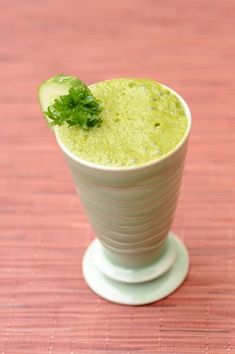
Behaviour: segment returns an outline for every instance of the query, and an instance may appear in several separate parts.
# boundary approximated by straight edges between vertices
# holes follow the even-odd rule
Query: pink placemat
[[[167,354],[235,354],[235,121],[234,112],[235,72],[234,60],[235,56],[235,3],[231,0],[158,1],[144,0],[95,1],[59,0],[38,1],[22,0],[1,0],[0,5],[0,78],[1,82],[0,109],[1,130],[0,167],[0,354],[154,353]],[[186,98],[192,110],[193,128],[180,198],[173,229],[184,241],[189,249],[191,260],[190,274],[182,287],[170,297],[148,306],[127,307],[111,304],[99,298],[88,289],[81,275],[81,261],[84,250],[92,239],[93,235],[73,186],[67,167],[53,137],[43,121],[37,102],[37,87],[42,80],[60,72],[77,76],[89,83],[114,77],[128,76],[153,78],[174,88]]]

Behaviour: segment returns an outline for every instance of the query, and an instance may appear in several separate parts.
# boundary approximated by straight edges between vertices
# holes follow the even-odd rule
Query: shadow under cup
[[[117,168],[98,165],[83,160],[77,157],[72,153],[57,139],[69,166],[80,198],[84,206],[90,222],[94,229],[104,256],[111,263],[120,267],[131,269],[145,267],[149,265],[162,255],[167,241],[177,203],[187,148],[188,139],[191,127],[191,115],[187,103],[175,92],[169,88],[179,98],[185,109],[188,120],[187,129],[183,138],[174,150],[159,159],[140,166]]]

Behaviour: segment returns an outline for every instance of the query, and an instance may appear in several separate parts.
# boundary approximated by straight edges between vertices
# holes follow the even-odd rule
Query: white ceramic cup
[[[161,158],[140,166],[126,167],[111,167],[99,165],[83,160],[76,156],[66,148],[57,136],[57,141],[63,152],[71,171],[77,191],[84,206],[90,222],[100,242],[96,252],[101,252],[105,265],[100,265],[100,271],[115,280],[115,269],[130,270],[135,272],[135,282],[138,283],[138,270],[147,269],[159,259],[165,251],[168,236],[171,226],[178,198],[189,136],[191,127],[191,115],[188,106],[181,96],[171,89],[167,87],[179,98],[185,109],[188,120],[187,128],[184,136],[176,148]],[[124,279],[117,279],[132,283],[131,278]],[[113,273],[105,268],[114,268]],[[139,282],[146,281],[140,277]],[[99,267],[99,259],[95,265]],[[161,271],[158,276],[162,275]]]

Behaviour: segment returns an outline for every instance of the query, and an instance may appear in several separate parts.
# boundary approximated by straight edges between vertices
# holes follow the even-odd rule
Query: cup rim
[[[98,171],[123,172],[134,171],[139,171],[151,166],[159,164],[167,159],[177,152],[186,142],[190,134],[192,122],[191,112],[187,103],[183,97],[177,92],[168,86],[164,84],[158,82],[154,80],[150,80],[157,83],[166,88],[178,97],[182,104],[185,110],[186,115],[188,122],[186,130],[184,136],[176,146],[166,154],[159,158],[145,163],[140,165],[126,166],[108,166],[94,163],[83,159],[77,156],[68,149],[60,140],[57,134],[55,128],[55,136],[58,144],[64,153],[70,157],[71,159],[84,166],[90,168],[94,169]],[[101,82],[111,81],[112,79],[109,80],[105,80]],[[91,86],[96,84],[92,84]]]

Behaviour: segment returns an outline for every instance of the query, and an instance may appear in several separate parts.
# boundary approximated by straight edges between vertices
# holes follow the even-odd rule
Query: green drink
[[[135,305],[146,304],[165,297],[175,290],[185,279],[189,266],[189,257],[184,244],[170,230],[177,202],[191,125],[191,116],[188,106],[182,98],[172,90],[154,81],[143,79],[134,79],[130,78],[109,80],[94,84],[89,87],[79,80],[69,76],[59,75],[44,82],[39,88],[39,99],[45,118],[56,134],[57,141],[69,166],[78,193],[97,237],[89,246],[83,258],[83,275],[90,288],[104,298],[117,303]]]
[[[96,164],[118,167],[141,165],[154,160],[159,159],[174,149],[182,139],[186,131],[187,125],[187,119],[184,108],[178,97],[171,90],[156,82],[151,80],[126,78],[124,79],[117,79],[100,82],[89,87],[94,97],[99,100],[103,109],[101,113],[102,122],[100,126],[94,128],[89,130],[84,130],[78,125],[71,126],[65,125],[56,128],[56,132],[57,136],[61,142],[67,149],[80,158]]]

